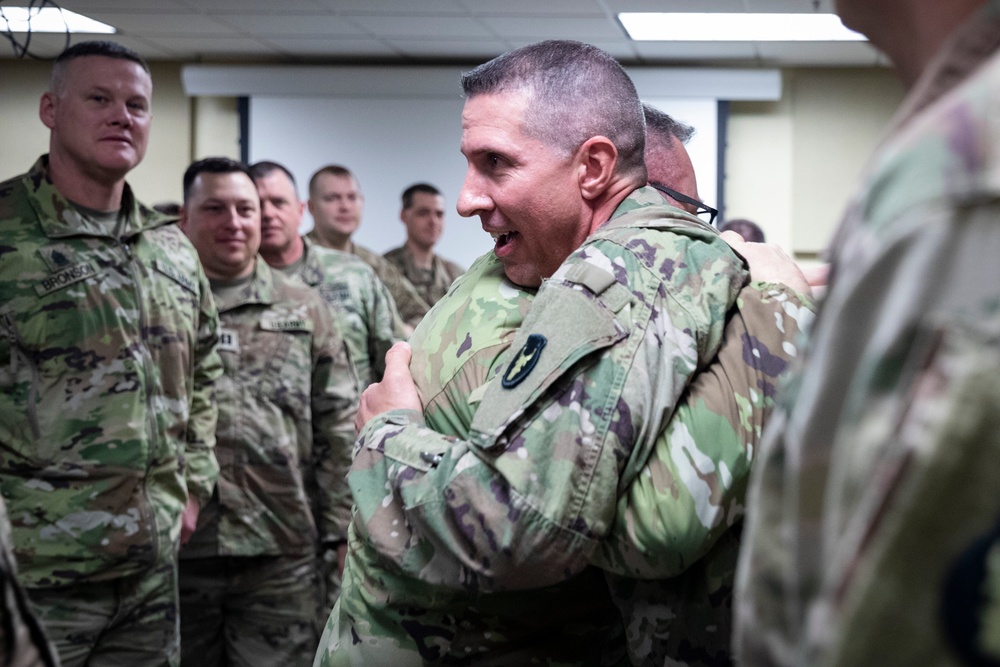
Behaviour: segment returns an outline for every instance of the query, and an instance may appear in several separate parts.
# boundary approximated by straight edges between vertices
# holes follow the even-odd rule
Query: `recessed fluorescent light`
[[[114,27],[68,10],[52,7],[33,8],[0,6],[0,30],[9,30],[16,33],[64,33],[68,31],[74,33],[111,34],[117,32]]]
[[[836,14],[792,13],[679,13],[623,12],[618,14],[618,18],[632,39],[638,41],[865,41],[865,36],[845,28]]]

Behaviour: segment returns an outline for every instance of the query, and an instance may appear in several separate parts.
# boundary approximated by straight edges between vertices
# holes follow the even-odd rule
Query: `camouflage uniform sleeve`
[[[832,280],[808,344],[783,390],[754,465],[748,492],[748,512],[737,576],[734,643],[745,663],[782,665],[951,664],[954,655],[941,629],[949,614],[941,608],[949,572],[960,565],[969,546],[997,520],[1000,487],[995,465],[1000,452],[1000,307],[1000,276],[995,259],[1000,243],[1000,206],[963,206],[957,212],[932,209],[919,216],[906,199],[905,214],[878,238],[869,228],[847,240],[835,259]],[[892,633],[886,633],[886,618],[892,618]],[[908,157],[907,167],[921,162]]]
[[[423,426],[415,413],[391,412],[372,420],[362,431],[350,480],[357,506],[355,521],[359,534],[378,550],[386,565],[432,583],[479,592],[531,588],[562,581],[585,568],[614,521],[618,489],[624,473],[650,452],[662,414],[669,414],[702,357],[710,355],[721,338],[724,315],[745,275],[733,256],[715,249],[665,265],[682,267],[666,279],[640,265],[632,254],[589,246],[579,251],[542,287],[511,349],[517,350],[504,373],[488,385],[467,440],[444,437]],[[668,295],[666,280],[678,289]],[[708,273],[718,279],[701,281]]]
[[[189,495],[197,499],[200,506],[204,506],[211,496],[219,471],[219,466],[213,453],[218,412],[215,396],[215,381],[223,374],[223,366],[217,350],[219,321],[218,314],[207,278],[199,267],[199,284],[201,291],[200,317],[194,353],[194,374],[185,452],[185,474]]]
[[[349,358],[346,346],[327,309],[318,303],[314,309],[316,326],[314,342],[311,404],[314,434],[312,455],[316,481],[319,492],[317,525],[321,545],[329,546],[346,540],[352,505],[350,491],[346,482],[346,475],[351,463],[351,454],[354,437],[354,419],[358,404],[358,379]]]
[[[755,282],[741,290],[735,307],[728,317],[721,347],[716,357],[697,374],[655,443],[653,452],[638,475],[619,498],[614,528],[595,558],[595,564],[619,575],[642,578],[664,578],[678,575],[712,548],[719,536],[742,520],[751,460],[772,407],[779,380],[794,357],[805,327],[813,320],[813,302],[785,286]]]

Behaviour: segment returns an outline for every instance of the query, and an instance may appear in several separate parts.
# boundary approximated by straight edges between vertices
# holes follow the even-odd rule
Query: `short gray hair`
[[[618,152],[617,173],[637,177],[645,183],[644,145],[645,129],[641,105],[634,84],[619,63],[607,53],[591,45],[573,41],[549,40],[520,48],[502,55],[462,75],[463,91],[468,99],[477,95],[525,91],[530,99],[523,130],[528,134],[570,154],[593,136],[604,136],[611,140]]]

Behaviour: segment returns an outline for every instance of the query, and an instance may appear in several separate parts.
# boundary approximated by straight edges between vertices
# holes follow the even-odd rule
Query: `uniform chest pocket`
[[[581,363],[586,363],[628,336],[628,331],[607,303],[584,289],[572,286],[560,286],[541,291],[508,353],[508,360],[502,371],[487,385],[472,423],[470,438],[473,445],[487,450],[504,449],[513,433],[512,427],[519,418],[543,400],[549,390]],[[611,296],[620,296],[614,288],[626,289],[615,283]]]
[[[286,411],[290,411],[300,416],[306,416],[311,400],[312,354],[313,323],[304,319],[273,319],[263,318],[251,335],[243,354],[245,364],[241,374],[258,395]]]

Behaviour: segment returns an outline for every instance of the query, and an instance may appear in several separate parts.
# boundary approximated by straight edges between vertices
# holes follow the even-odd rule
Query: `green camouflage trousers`
[[[238,666],[273,666],[290,667],[311,665],[318,644],[319,634],[316,620],[321,598],[316,555],[304,556],[268,556],[238,557],[232,556],[184,559],[180,563],[180,580],[182,663],[185,667]]]
[[[176,561],[171,558],[152,569],[105,582],[84,582],[74,584],[71,588],[29,589],[28,596],[51,641],[58,653],[63,667],[158,667],[179,665],[179,640]]]

